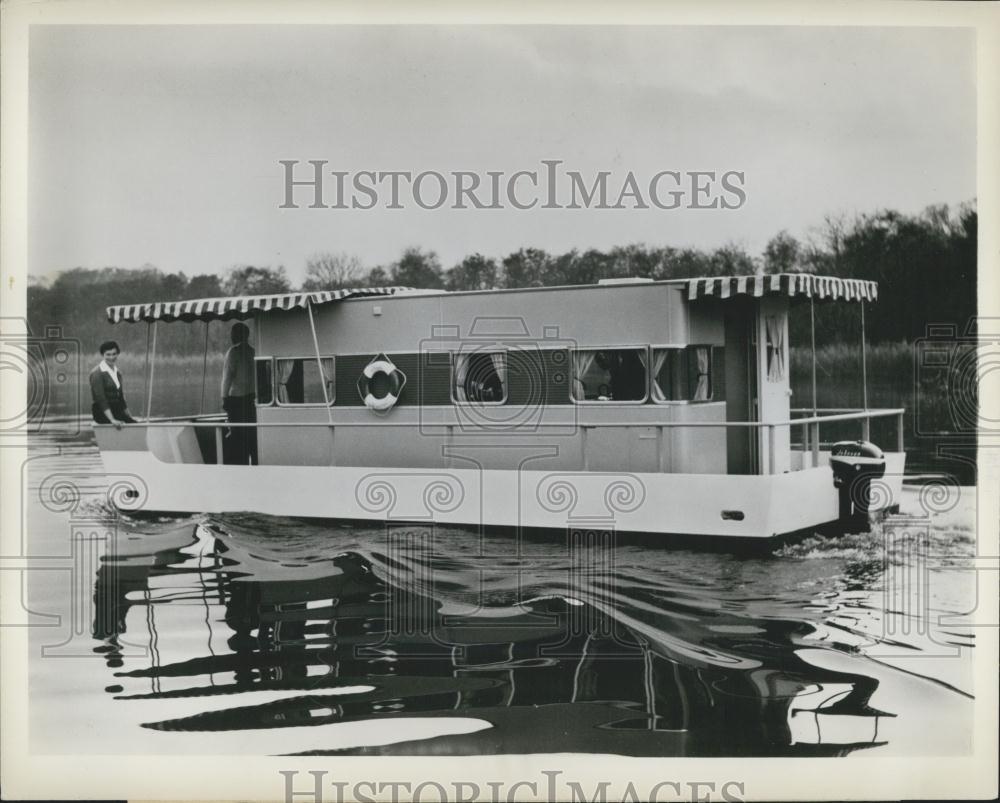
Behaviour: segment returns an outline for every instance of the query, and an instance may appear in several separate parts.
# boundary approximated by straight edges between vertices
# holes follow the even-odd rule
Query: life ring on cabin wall
[[[381,355],[366,365],[358,382],[359,393],[366,407],[376,412],[385,412],[391,409],[397,402],[406,383],[406,376],[384,355]],[[376,395],[375,390],[376,381],[381,376],[385,376],[388,385],[386,393],[382,395]]]

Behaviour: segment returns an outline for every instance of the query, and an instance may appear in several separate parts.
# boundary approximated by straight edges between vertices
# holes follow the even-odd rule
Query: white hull
[[[121,510],[218,513],[252,511],[269,515],[510,527],[608,529],[631,532],[755,538],[768,538],[825,524],[838,519],[838,493],[824,453],[818,466],[774,475],[751,475],[389,468],[326,466],[247,466],[168,463],[142,451],[106,451],[101,454],[106,471],[122,480],[112,499]],[[886,452],[886,475],[873,484],[872,510],[883,510],[899,503],[906,454]],[[137,494],[121,493],[133,485]]]

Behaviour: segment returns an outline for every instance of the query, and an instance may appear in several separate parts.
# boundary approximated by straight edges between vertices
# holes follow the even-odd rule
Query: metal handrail
[[[865,410],[865,408],[859,407],[819,407],[815,408],[809,407],[801,407],[797,408],[791,408],[790,412],[794,413],[809,412],[807,413],[826,412],[860,412]],[[878,408],[868,408],[871,409],[880,409]]]
[[[191,415],[169,416],[161,416],[141,423],[147,424],[176,422],[191,423],[202,422],[216,424],[226,422],[226,412],[217,412],[215,413],[206,413]],[[100,424],[100,426],[113,426],[108,424]],[[215,421],[207,421],[207,419],[219,419]],[[99,425],[95,421],[95,426]]]
[[[836,421],[857,420],[866,420],[871,418],[897,416],[905,414],[905,408],[887,408],[885,409],[871,409],[857,412],[831,415],[829,416],[814,416],[806,418],[796,419],[778,424],[779,425],[789,424],[794,426],[815,423],[823,423]]]

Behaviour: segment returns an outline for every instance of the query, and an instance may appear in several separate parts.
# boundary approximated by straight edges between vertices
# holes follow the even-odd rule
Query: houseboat
[[[94,425],[105,469],[131,486],[115,498],[121,510],[214,513],[244,511],[291,516],[529,528],[583,528],[657,534],[766,538],[831,525],[852,526],[899,503],[904,464],[902,409],[868,409],[866,376],[861,409],[819,409],[815,402],[815,347],[811,406],[792,406],[789,372],[789,310],[794,304],[857,303],[863,325],[865,305],[877,300],[877,284],[804,273],[656,281],[622,278],[584,286],[453,292],[391,287],[109,306],[110,323],[147,323],[151,347],[145,421],[122,426]],[[238,320],[249,326],[256,367],[256,421],[234,424],[218,413],[150,419],[157,326],[210,324]],[[230,444],[242,439],[256,444],[233,460]],[[879,421],[880,445],[871,444],[872,425]]]

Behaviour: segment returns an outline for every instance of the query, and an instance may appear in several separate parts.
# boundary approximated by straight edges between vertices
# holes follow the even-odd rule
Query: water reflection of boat
[[[145,723],[157,731],[215,733],[388,720],[416,716],[444,720],[459,716],[488,721],[491,727],[459,735],[443,734],[375,747],[362,736],[348,752],[447,753],[601,752],[634,755],[836,755],[878,743],[878,719],[886,715],[867,704],[878,683],[863,675],[819,668],[796,657],[795,640],[808,625],[779,619],[734,626],[721,610],[712,622],[676,611],[640,612],[621,599],[611,606],[577,589],[461,611],[456,588],[443,588],[443,600],[423,586],[400,579],[434,556],[425,554],[391,571],[385,556],[365,557],[353,551],[327,560],[298,556],[287,565],[204,523],[185,522],[151,529],[105,559],[96,578],[94,634],[116,676],[115,697],[126,705],[138,700],[206,701],[205,711]],[[149,646],[147,664],[139,669],[119,651],[126,640]],[[328,752],[321,729],[310,752]]]

